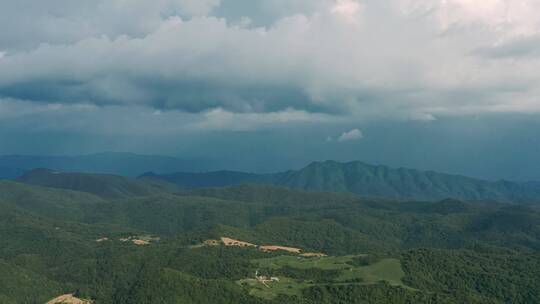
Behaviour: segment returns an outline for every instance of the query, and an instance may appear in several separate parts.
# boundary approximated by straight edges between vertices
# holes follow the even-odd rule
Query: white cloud
[[[205,121],[200,128],[223,125],[234,126],[231,122],[239,117],[248,123],[260,118],[263,124],[282,124],[304,119],[317,121],[319,113],[344,116],[349,119],[384,118],[432,120],[439,116],[502,112],[540,112],[540,102],[537,98],[540,85],[540,57],[530,50],[540,47],[538,39],[527,39],[540,34],[540,4],[535,0],[488,0],[484,1],[452,0],[390,0],[384,3],[373,0],[328,0],[296,1],[280,8],[281,0],[264,0],[264,7],[274,7],[280,17],[268,28],[255,28],[247,23],[233,23],[212,16],[212,10],[220,4],[218,0],[98,1],[80,6],[66,0],[57,0],[50,8],[51,14],[44,15],[41,2],[27,0],[31,9],[23,14],[9,1],[0,1],[0,27],[18,29],[0,33],[0,48],[10,51],[0,62],[0,97],[49,103],[146,106],[161,110],[176,110],[199,113]],[[518,41],[527,41],[519,45],[521,54],[513,55]]]
[[[358,129],[354,129],[347,132],[345,132],[337,138],[339,142],[353,141],[361,139],[364,137],[362,132]]]
[[[336,14],[350,22],[357,22],[361,15],[363,8],[359,1],[353,0],[338,0],[331,10],[335,14]]]
[[[325,123],[338,121],[338,119],[329,115],[309,113],[305,111],[300,111],[292,109],[287,109],[283,111],[266,113],[234,113],[221,108],[217,108],[208,111],[203,115],[203,119],[187,126],[188,129],[205,130],[235,130],[240,131],[253,130],[262,128],[266,128],[277,125],[295,124],[302,123]]]
[[[536,12],[540,9],[540,2],[533,0],[484,0],[480,1],[474,0],[398,0],[401,4],[402,11],[408,14],[427,14],[433,17],[444,30],[449,30],[456,27],[466,28],[477,27],[484,27],[485,30],[497,32],[500,38],[518,35],[527,35],[538,31],[539,19]]]

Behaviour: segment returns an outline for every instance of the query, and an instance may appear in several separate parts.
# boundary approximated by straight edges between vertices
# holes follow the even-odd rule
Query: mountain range
[[[419,180],[428,179],[435,189],[454,187],[495,187],[489,182],[412,170],[383,168],[357,163],[312,163],[303,170],[261,175],[228,171],[194,174],[172,174],[168,181],[154,173],[137,178],[108,174],[65,172],[47,169],[34,169],[13,180],[0,181],[0,304],[44,303],[65,295],[90,300],[77,303],[111,304],[116,303],[284,304],[437,303],[540,303],[540,211],[537,207],[488,201],[475,202],[452,199],[428,201],[362,197],[351,193],[333,193],[328,191],[349,192],[376,189],[385,195],[402,195],[405,187],[411,187],[411,193],[417,195]],[[305,191],[273,186],[268,183],[282,184],[327,192]],[[436,192],[425,186],[426,194],[443,196],[451,192]],[[252,244],[259,244],[277,251],[265,252]],[[264,276],[280,279],[263,285]],[[308,256],[296,255],[282,248],[304,252]],[[224,188],[229,183],[244,184]]]
[[[12,179],[29,184],[89,192],[106,198],[120,198],[129,195],[144,195],[166,191],[174,191],[180,188],[186,189],[230,186],[244,184],[263,184],[309,191],[353,193],[360,196],[409,200],[426,200],[431,201],[452,198],[466,200],[493,200],[503,202],[533,204],[540,203],[540,182],[489,181],[457,175],[403,168],[392,168],[380,165],[373,165],[357,161],[343,163],[334,161],[314,162],[301,169],[268,174],[261,174],[224,170],[212,172],[213,164],[208,162],[160,156],[148,156],[129,153],[102,153],[84,156],[0,156],[0,179]]]
[[[301,190],[332,192],[347,192],[368,197],[379,197],[424,200],[439,200],[447,198],[452,198],[468,200],[495,200],[503,202],[526,203],[540,203],[540,184],[535,182],[522,183],[507,181],[489,181],[456,175],[402,168],[396,169],[385,166],[372,165],[357,161],[345,163],[333,161],[314,162],[302,169],[272,174],[257,174],[229,171],[220,171],[204,173],[184,173],[162,174],[146,173],[140,177],[166,181],[187,188],[219,187],[249,183],[258,184],[267,184]]]
[[[164,173],[178,171],[194,171],[215,170],[216,168],[212,161],[207,159],[185,158],[186,159],[165,156],[151,155],[142,155],[131,153],[104,152],[102,153],[74,156],[5,155],[0,157],[0,179],[12,179],[20,176],[23,172],[38,168],[46,168],[58,171],[71,172],[102,173],[136,177],[144,172],[150,171]]]

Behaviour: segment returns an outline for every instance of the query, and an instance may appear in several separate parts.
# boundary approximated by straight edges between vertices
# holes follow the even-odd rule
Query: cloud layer
[[[6,29],[0,35],[0,98],[15,102],[47,105],[145,108],[164,111],[178,111],[192,118],[180,124],[190,128],[229,128],[233,130],[303,121],[317,123],[334,122],[339,119],[346,122],[375,118],[431,120],[441,116],[515,112],[520,113],[540,112],[540,31],[539,2],[535,0],[388,0],[318,0],[302,1],[260,0],[241,16],[226,15],[237,10],[238,2],[229,0],[89,1],[73,2],[68,0],[42,1],[31,0],[17,1],[0,0],[0,26]]]

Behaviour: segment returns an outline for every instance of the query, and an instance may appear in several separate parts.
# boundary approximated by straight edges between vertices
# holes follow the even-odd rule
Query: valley
[[[540,299],[538,279],[540,268],[540,213],[534,206],[450,199],[438,201],[413,201],[359,197],[345,193],[309,192],[265,185],[241,185],[217,188],[184,189],[165,187],[142,193],[137,189],[154,187],[155,181],[124,179],[119,184],[108,176],[77,174],[79,181],[75,190],[71,179],[56,179],[53,185],[34,184],[36,180],[0,181],[0,303],[45,303],[63,294],[95,304],[131,303],[232,303],[313,303],[533,303]],[[105,195],[94,186],[103,183],[120,196]]]

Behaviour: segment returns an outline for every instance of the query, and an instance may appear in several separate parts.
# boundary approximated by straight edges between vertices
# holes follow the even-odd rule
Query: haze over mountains
[[[76,156],[54,156],[10,155],[0,156],[0,178],[15,178],[21,175],[24,171],[28,171],[37,168],[45,168],[58,171],[71,172],[104,173],[136,177],[144,172],[151,171],[162,173],[178,171],[195,171],[214,170],[216,169],[210,160],[204,159],[182,159],[173,157],[153,155],[143,155],[131,153],[105,152],[93,154]]]
[[[67,293],[101,304],[126,303],[182,303],[310,304],[371,303],[537,303],[540,298],[538,284],[540,236],[540,213],[538,207],[506,203],[535,203],[537,183],[491,182],[432,172],[374,166],[359,162],[342,163],[327,161],[313,163],[300,170],[271,174],[258,174],[228,171],[201,173],[145,174],[137,178],[102,173],[68,172],[39,168],[26,172],[14,180],[0,181],[0,267],[0,304],[41,303]],[[323,255],[317,257],[292,255],[286,251],[266,252],[250,247],[232,247],[218,241],[224,237],[254,244],[275,244],[277,248],[291,248]],[[260,271],[281,280],[261,285],[252,275]],[[478,202],[450,199],[427,201],[439,197],[460,197],[474,199],[491,198]],[[271,264],[283,260],[302,264],[281,264],[277,269]],[[408,197],[422,197],[422,201],[403,200]]]
[[[203,172],[212,167],[211,162],[198,161],[159,156],[147,156],[128,153],[102,153],[93,155],[65,157],[23,156],[8,156],[0,157],[0,178],[14,179],[30,184],[88,192],[107,198],[120,198],[129,195],[146,195],[181,188],[221,187],[244,184],[265,184],[301,190],[331,192],[346,192],[368,197],[377,197],[422,200],[439,200],[450,198],[469,200],[493,200],[505,202],[535,204],[540,202],[540,183],[536,182],[487,181],[463,176],[403,168],[396,169],[385,166],[368,164],[358,161],[343,163],[334,161],[314,162],[301,169],[269,174],[260,174],[225,170]]]

